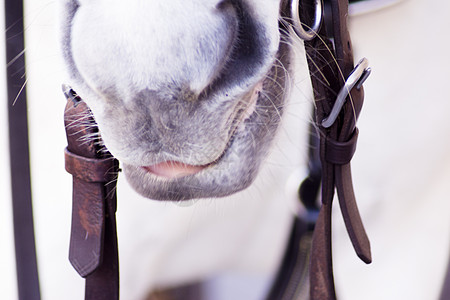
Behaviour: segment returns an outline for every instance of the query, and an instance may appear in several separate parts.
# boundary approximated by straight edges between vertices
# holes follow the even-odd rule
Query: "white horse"
[[[118,226],[120,250],[122,299],[143,299],[151,290],[208,280],[209,292],[213,299],[261,299],[277,269],[285,244],[292,214],[296,212],[294,192],[300,178],[289,176],[305,166],[307,129],[312,98],[301,41],[293,38],[288,44],[278,27],[280,0],[180,1],[60,0],[63,10],[59,12],[62,23],[64,61],[68,75],[65,81],[57,78],[57,84],[68,83],[92,109],[106,146],[122,163],[127,179],[140,196],[123,180],[119,184]],[[449,68],[449,44],[437,30],[429,31],[422,23],[425,17],[433,28],[450,28],[449,19],[436,17],[430,1],[409,0],[388,10],[351,19],[356,57],[368,56],[375,72],[366,84],[366,102],[359,123],[361,133],[359,147],[353,164],[357,199],[373,248],[374,263],[368,267],[359,262],[352,251],[337,213],[334,226],[334,258],[337,290],[342,299],[437,299],[448,255],[449,201],[443,201],[450,172],[445,159],[450,148],[443,138],[449,130],[447,99],[437,97],[445,94],[445,76],[429,76],[424,74],[444,74]],[[67,243],[48,241],[49,231],[65,228],[67,237],[69,213],[56,212],[59,208],[70,209],[69,200],[61,201],[61,193],[42,192],[48,166],[61,151],[64,141],[50,160],[42,159],[49,150],[42,130],[33,133],[34,128],[46,124],[48,115],[32,113],[52,101],[42,102],[43,92],[37,92],[40,98],[31,102],[32,144],[34,151],[34,172],[37,237],[43,292],[47,299],[79,299],[82,294],[82,280],[72,287],[77,275],[70,269],[71,279],[60,270],[67,261]],[[440,43],[433,51],[438,64],[428,63],[417,45],[417,36],[426,36]],[[42,58],[30,55],[29,90],[37,89],[33,81],[46,68],[35,69]],[[178,200],[205,198],[174,203],[149,200],[144,198]],[[434,3],[442,17],[449,4]],[[51,141],[55,139],[53,120],[47,127]],[[62,175],[64,188],[70,186],[70,177]],[[32,49],[33,41],[30,37],[27,48]],[[417,171],[410,171],[412,160]],[[402,46],[411,43],[406,52]]]
[[[197,198],[226,196],[248,187],[254,179],[278,127],[284,104],[287,66],[290,58],[288,46],[282,40],[278,26],[280,1],[211,1],[65,1],[62,20],[64,57],[70,73],[70,84],[92,110],[104,141],[111,153],[121,161],[128,181],[142,196],[159,200],[183,200]]]
[[[286,134],[288,127],[300,128],[308,123],[310,92],[304,87],[305,97],[286,105],[292,79],[289,73],[294,62],[293,47],[301,48],[301,41],[289,39],[289,33],[279,27],[281,7],[289,5],[289,1],[273,0],[213,0],[173,1],[64,0],[62,14],[62,48],[71,86],[91,108],[106,146],[111,153],[121,161],[128,183],[145,198],[173,201],[206,198],[213,200],[193,205],[190,209],[158,204],[157,217],[149,211],[149,207],[140,209],[134,229],[146,237],[133,243],[134,235],[127,235],[127,243],[134,245],[123,251],[122,269],[134,268],[135,278],[123,284],[127,296],[141,298],[152,288],[172,286],[210,278],[222,273],[246,274],[257,271],[269,279],[276,269],[285,243],[292,211],[289,200],[282,203],[284,196],[272,186],[284,186],[293,167],[303,167],[306,150],[304,134]],[[304,116],[285,121],[290,125],[282,124],[281,118],[286,111],[299,110]],[[272,144],[281,149],[287,159],[267,155]],[[306,70],[306,65],[301,58],[297,69]],[[274,137],[283,127],[283,133],[274,144]],[[205,246],[196,239],[207,241]],[[220,200],[212,198],[230,196]],[[250,186],[247,191],[236,193]]]

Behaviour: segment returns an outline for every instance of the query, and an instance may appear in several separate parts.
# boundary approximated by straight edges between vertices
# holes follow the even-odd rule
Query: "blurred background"
[[[404,0],[394,5],[365,13],[358,11],[350,19],[351,32],[356,60],[364,56],[369,59],[373,73],[365,84],[366,100],[359,122],[360,134],[358,149],[353,165],[354,184],[361,213],[372,244],[373,263],[367,266],[358,260],[351,247],[337,207],[334,220],[334,261],[337,290],[340,299],[438,299],[441,286],[449,255],[450,239],[450,111],[450,2],[443,0]],[[64,97],[61,92],[64,75],[58,52],[56,25],[58,16],[56,1],[40,0],[25,0],[25,20],[28,104],[35,227],[42,299],[83,299],[84,283],[72,268],[67,260],[71,212],[71,178],[64,170],[63,150],[66,144],[63,123]],[[0,109],[0,160],[3,166],[0,170],[0,299],[17,299],[14,259],[8,156],[6,101],[2,99]],[[136,231],[133,209],[152,206],[151,202],[139,198],[122,179],[119,184],[119,237],[139,236],[144,233]],[[293,90],[292,108],[300,104],[307,113],[310,95],[301,88],[309,83],[307,74],[299,69]],[[132,290],[133,272],[121,263],[124,290]],[[295,161],[293,166],[286,161],[279,168],[301,166],[306,154],[297,158],[286,159]],[[308,117],[304,115],[291,119],[301,128],[307,128]],[[120,251],[125,260],[138,253],[121,246]],[[0,56],[4,57],[4,36],[0,37]],[[5,87],[5,71],[0,73],[0,86]],[[179,219],[191,222],[192,214],[187,213]],[[0,88],[0,97],[6,99],[6,88]],[[306,138],[294,131],[294,139]],[[0,23],[4,25],[2,5]],[[150,214],[146,220],[159,218]],[[273,197],[281,197],[276,190]],[[129,299],[126,294],[121,299]]]

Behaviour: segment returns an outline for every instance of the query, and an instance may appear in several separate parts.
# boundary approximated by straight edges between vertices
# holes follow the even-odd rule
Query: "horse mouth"
[[[262,88],[262,82],[260,82],[246,95],[241,99],[244,101],[239,101],[230,117],[229,124],[230,122],[229,138],[224,150],[219,156],[219,157],[209,163],[201,165],[195,165],[177,161],[170,160],[147,166],[140,167],[147,172],[159,178],[169,180],[194,175],[216,164],[230,148],[235,134],[239,127],[255,112],[257,99]],[[241,104],[245,102],[245,106]]]

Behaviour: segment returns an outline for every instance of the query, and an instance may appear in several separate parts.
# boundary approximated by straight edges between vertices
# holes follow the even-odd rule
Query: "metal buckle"
[[[312,40],[317,34],[319,30],[322,23],[323,13],[323,7],[322,0],[315,0],[315,10],[314,23],[310,29],[306,31],[302,26],[308,27],[307,25],[303,25],[301,20],[299,10],[300,4],[300,0],[293,0],[291,3],[292,26],[296,34],[302,39],[306,41]]]
[[[347,97],[350,93],[352,89],[356,86],[357,89],[360,89],[365,80],[367,79],[371,72],[371,68],[369,67],[369,63],[367,59],[363,57],[352,71],[346,81],[344,85],[339,92],[333,107],[328,117],[322,120],[321,127],[327,128],[331,127],[337,118],[344,104]]]

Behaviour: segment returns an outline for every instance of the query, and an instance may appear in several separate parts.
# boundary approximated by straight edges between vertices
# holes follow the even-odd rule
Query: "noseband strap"
[[[308,212],[306,215],[298,215],[294,222],[290,242],[286,251],[283,263],[268,299],[303,299],[308,297],[312,300],[336,299],[333,275],[331,229],[332,203],[336,189],[345,224],[356,253],[366,264],[371,262],[370,244],[361,220],[357,206],[353,188],[350,162],[355,151],[358,134],[356,122],[362,107],[364,94],[362,84],[370,73],[365,58],[354,68],[353,56],[350,37],[347,26],[348,0],[324,0],[323,6],[316,3],[314,12],[307,12],[307,1],[300,1],[299,10],[291,15],[285,13],[290,7],[284,7],[284,12],[288,19],[300,16],[302,20],[308,20],[308,16],[314,17],[314,28],[317,28],[316,19],[324,20],[315,35],[306,37],[300,35],[304,40],[307,58],[315,99],[314,111],[316,122],[311,127],[309,164],[309,175],[299,188],[300,199]],[[296,33],[305,31],[296,27],[305,25],[293,19],[292,25]],[[320,185],[322,198],[320,209],[316,204]],[[309,272],[309,279],[304,275]],[[322,19],[316,16],[323,14]],[[324,12],[318,12],[322,7]]]

